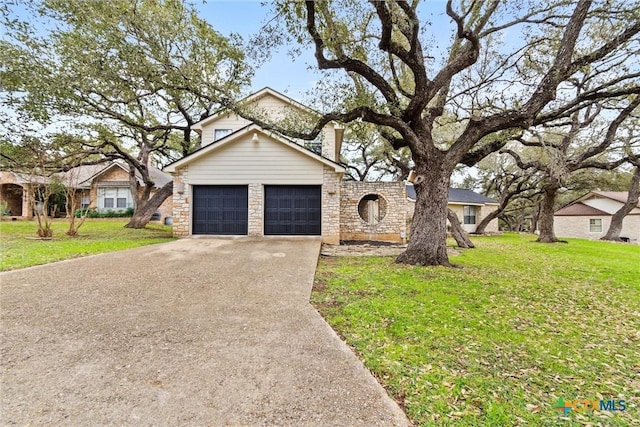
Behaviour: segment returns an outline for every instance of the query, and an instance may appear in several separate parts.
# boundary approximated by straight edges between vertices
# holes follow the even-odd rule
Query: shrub
[[[95,209],[90,209],[87,214],[87,218],[109,218],[132,217],[134,209],[132,208],[128,208],[123,211],[116,211],[109,209],[110,210],[100,212]],[[85,208],[76,210],[74,216],[79,219],[85,212]]]

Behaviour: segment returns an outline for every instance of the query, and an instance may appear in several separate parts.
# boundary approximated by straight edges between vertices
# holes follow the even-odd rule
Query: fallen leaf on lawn
[[[534,413],[539,413],[540,411],[540,406],[538,405],[531,404],[527,404],[526,407],[527,410]]]

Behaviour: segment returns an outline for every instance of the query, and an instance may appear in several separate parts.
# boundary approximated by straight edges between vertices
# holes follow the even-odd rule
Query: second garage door
[[[321,235],[321,186],[265,186],[265,206],[264,235]]]

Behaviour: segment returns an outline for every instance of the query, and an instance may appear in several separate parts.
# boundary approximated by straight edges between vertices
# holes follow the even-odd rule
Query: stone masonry
[[[397,242],[406,242],[407,197],[404,182],[364,182],[344,181],[341,186],[340,221],[340,240],[371,240]],[[365,198],[378,196],[378,209],[379,221],[364,221],[362,208],[365,202],[360,202]]]
[[[322,230],[323,242],[327,243],[338,244],[340,240],[341,232],[341,183],[342,175],[337,173],[330,167],[324,165],[323,174],[322,197]]]
[[[173,200],[173,234],[177,237],[185,237],[189,235],[190,229],[190,208],[189,204],[190,200],[190,186],[186,184],[188,181],[188,166],[178,169],[174,175]]]
[[[262,184],[248,184],[248,236],[261,236],[263,233],[263,217],[264,213],[263,202],[263,196],[264,192]]]

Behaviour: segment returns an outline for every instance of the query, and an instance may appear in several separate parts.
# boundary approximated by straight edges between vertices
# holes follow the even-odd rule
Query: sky
[[[266,63],[255,69],[255,74],[252,81],[250,92],[255,92],[267,86],[301,101],[305,101],[305,92],[313,88],[315,83],[322,78],[322,73],[318,70],[313,52],[309,49],[303,50],[300,55],[293,58],[288,54],[286,46],[271,51],[271,59]],[[198,12],[199,16],[211,24],[213,28],[223,35],[228,36],[232,33],[240,34],[246,44],[257,33],[272,16],[272,12],[268,0],[188,0]],[[419,6],[420,17],[432,21],[427,25],[423,20],[423,26],[428,27],[429,33],[434,34],[437,42],[447,38],[453,26],[450,19],[445,13],[445,0],[426,0]],[[27,13],[18,2],[12,9],[18,17],[25,18]]]
[[[287,52],[286,46],[273,52],[271,60],[256,70],[251,87],[252,92],[267,86],[304,102],[304,92],[313,88],[315,82],[322,78],[322,74],[317,69],[315,58],[311,50],[304,50],[301,55],[293,59]],[[199,16],[211,24],[217,31],[226,36],[232,33],[240,34],[246,42],[261,29],[271,16],[271,9],[267,1],[243,0],[194,0],[192,4],[199,11]],[[434,34],[436,38],[447,39],[453,26],[445,13],[445,0],[427,0],[422,8],[423,16],[433,21],[429,26],[430,33]]]
[[[225,36],[236,33],[242,36],[244,41],[248,42],[252,36],[258,33],[270,16],[270,6],[262,5],[262,1],[238,0],[208,0],[204,2],[200,1],[192,3],[198,11],[200,17],[207,21],[219,32]],[[287,53],[286,48],[273,51],[271,60],[256,70],[252,81],[251,92],[256,91],[266,86],[287,94],[292,97],[299,99],[305,91],[312,88],[319,76],[308,69],[308,64],[315,64],[312,52],[306,51],[294,61]]]

